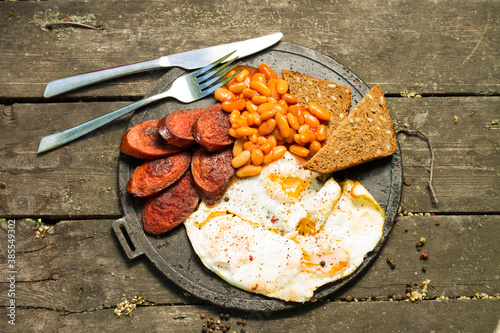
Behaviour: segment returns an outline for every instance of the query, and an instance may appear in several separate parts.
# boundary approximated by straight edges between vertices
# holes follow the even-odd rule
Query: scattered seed
[[[436,220],[435,223],[436,226],[439,226],[440,225],[440,221],[438,220]]]
[[[225,313],[224,318],[226,321],[230,319],[230,314],[226,314]]]
[[[350,296],[346,296],[346,300],[347,302],[351,302],[352,301],[352,297]]]
[[[425,273],[427,269],[425,266],[423,267],[422,268],[422,272]]]
[[[6,187],[6,182],[2,181],[1,183],[0,181],[0,187],[1,189],[5,189]]]
[[[393,293],[392,292],[388,292],[387,297],[389,298],[393,298]]]
[[[408,232],[408,228],[405,228],[404,231],[406,234]]]
[[[207,316],[203,313],[201,315],[200,313],[200,318],[203,319]]]
[[[423,260],[427,260],[428,258],[428,254],[424,252],[423,251],[420,255],[420,259]]]

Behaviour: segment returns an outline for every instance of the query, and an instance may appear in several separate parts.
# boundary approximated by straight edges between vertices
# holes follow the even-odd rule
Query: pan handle
[[[130,229],[127,222],[123,217],[119,219],[114,221],[112,225],[114,231],[121,245],[129,259],[133,259],[143,254],[144,254],[143,250],[138,247],[136,242],[131,235]]]

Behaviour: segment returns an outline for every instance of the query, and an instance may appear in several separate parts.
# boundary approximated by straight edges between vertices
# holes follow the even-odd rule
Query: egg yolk
[[[288,175],[274,174],[270,174],[268,177],[271,182],[278,185],[285,194],[290,197],[298,198],[303,191],[307,189],[309,185],[309,181],[295,176]]]

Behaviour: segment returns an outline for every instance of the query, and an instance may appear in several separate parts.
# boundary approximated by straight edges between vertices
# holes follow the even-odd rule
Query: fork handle
[[[67,92],[95,83],[122,76],[133,73],[136,73],[163,67],[160,63],[159,58],[154,60],[147,61],[96,71],[55,80],[48,83],[44,93],[44,97],[48,98]]]
[[[66,130],[45,137],[41,139],[38,150],[38,154],[52,149],[74,140],[100,127],[141,107],[167,97],[171,96],[167,90],[166,92],[143,99],[116,110],[104,115]]]

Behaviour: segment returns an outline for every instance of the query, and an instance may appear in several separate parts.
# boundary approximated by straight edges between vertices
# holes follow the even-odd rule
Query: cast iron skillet
[[[247,292],[230,285],[205,268],[192,249],[183,225],[160,237],[146,234],[140,220],[143,201],[132,197],[125,189],[134,169],[142,162],[121,153],[119,160],[119,194],[124,216],[113,223],[113,228],[127,256],[131,259],[144,255],[169,279],[190,294],[202,300],[225,308],[249,311],[272,311],[290,309],[301,305],[301,303],[287,302]],[[325,285],[316,291],[311,301],[322,299],[327,297],[358,277],[376,257],[385,243],[392,227],[396,216],[401,194],[402,177],[401,153],[399,147],[392,156],[349,169],[343,173],[348,177],[358,180],[374,197],[386,213],[382,240],[372,252],[368,253],[360,267],[351,275],[341,280]],[[253,56],[242,59],[242,64],[256,67],[262,63],[267,64],[278,73],[283,69],[292,70],[345,85],[352,90],[352,105],[355,106],[370,89],[349,70],[334,60],[304,47],[281,42],[273,47]],[[217,102],[212,96],[187,105],[172,99],[165,100],[135,113],[129,126],[148,120],[160,119],[173,111],[181,109],[207,107]],[[178,77],[186,72],[177,68],[171,70],[161,78],[147,95],[152,95],[162,92]]]

